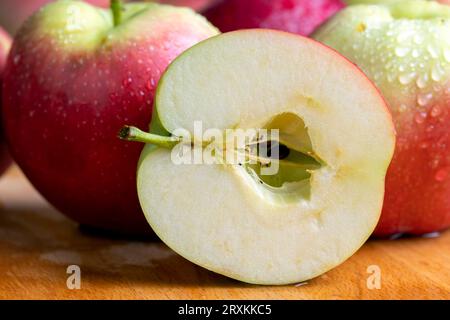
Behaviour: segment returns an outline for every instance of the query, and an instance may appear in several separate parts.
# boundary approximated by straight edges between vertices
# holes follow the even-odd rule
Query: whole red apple
[[[7,30],[13,34],[17,31],[21,24],[31,15],[37,10],[44,5],[54,1],[55,0],[0,0],[0,24],[4,26]],[[83,0],[95,5],[107,7],[109,3],[109,0]]]
[[[125,123],[133,123],[146,130],[151,118],[154,93],[160,76],[171,61],[187,48],[206,38],[217,34],[217,30],[201,16],[188,9],[149,3],[127,3],[122,10],[101,9],[79,1],[58,1],[46,6],[25,23],[15,38],[5,71],[4,102],[3,114],[6,136],[13,157],[34,186],[48,201],[65,214],[82,224],[127,233],[143,233],[149,229],[139,205],[136,189],[136,167],[142,147],[136,144],[123,142],[117,139],[117,132]],[[112,1],[113,7],[117,9],[117,1]]]
[[[0,107],[1,105],[1,93],[3,73],[4,68],[6,63],[6,59],[11,46],[11,39],[9,35],[0,27]],[[8,154],[6,144],[5,145],[1,124],[1,115],[0,117],[0,173],[1,175],[8,166],[9,166],[10,162],[10,158]]]
[[[309,35],[321,24],[330,17],[345,6],[341,0],[247,0],[221,0],[205,12],[205,16],[216,26],[223,32],[226,32],[240,29],[257,28],[265,28],[274,29],[296,33],[302,35]]]

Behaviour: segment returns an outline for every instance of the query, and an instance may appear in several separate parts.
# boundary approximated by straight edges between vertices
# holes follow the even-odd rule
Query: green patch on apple
[[[39,33],[41,37],[49,37],[66,51],[76,51],[97,50],[101,47],[115,46],[121,43],[128,45],[131,40],[138,41],[154,35],[150,34],[142,34],[142,29],[151,24],[161,24],[168,19],[172,22],[174,10],[178,10],[177,18],[183,21],[195,20],[199,23],[203,22],[202,28],[208,29],[212,27],[205,19],[201,20],[195,12],[189,9],[172,7],[153,3],[135,2],[124,5],[118,0],[111,1],[111,10],[93,6],[87,3],[70,0],[60,0],[47,5],[44,10],[40,10],[27,21],[24,26],[25,29],[38,27],[33,33]],[[25,30],[21,33],[28,33],[32,30]],[[139,18],[144,15],[146,19]]]
[[[345,0],[345,3],[348,5],[359,5],[384,4],[390,4],[402,2],[407,1],[411,1],[409,0]],[[423,0],[426,1],[431,1],[433,2],[438,1],[439,3],[439,0]],[[445,0],[440,0],[443,1],[447,1]]]

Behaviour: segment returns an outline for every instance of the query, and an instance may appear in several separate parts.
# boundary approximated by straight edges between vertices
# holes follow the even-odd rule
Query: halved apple
[[[205,41],[188,50],[173,62],[162,78],[155,101],[157,113],[152,123],[151,134],[141,132],[134,128],[125,128],[121,133],[122,138],[149,142],[142,154],[138,169],[138,189],[141,205],[152,228],[168,246],[189,260],[208,269],[232,278],[255,284],[285,284],[299,282],[318,276],[346,260],[367,240],[378,222],[383,200],[385,175],[394,150],[395,134],[390,114],[381,95],[359,69],[334,51],[312,40],[283,32],[264,30],[247,30],[224,34]],[[214,128],[222,130],[260,128],[279,129],[278,145],[282,147],[282,155],[268,161],[276,161],[279,166],[278,174],[265,176],[259,172],[263,163],[198,165],[173,164],[171,148],[185,138],[172,134],[181,128],[187,130],[195,141],[201,141],[203,146],[215,143],[206,140],[194,127],[194,121],[201,121],[204,130]]]

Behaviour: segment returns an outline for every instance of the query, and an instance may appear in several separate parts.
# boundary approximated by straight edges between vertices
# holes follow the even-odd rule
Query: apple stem
[[[142,131],[138,128],[131,126],[124,126],[119,132],[118,137],[123,140],[139,142],[152,144],[164,148],[171,149],[181,142],[181,138],[175,137],[170,137],[162,136]]]
[[[111,0],[110,5],[111,10],[112,10],[114,26],[116,27],[117,26],[122,22],[122,4],[121,0]]]

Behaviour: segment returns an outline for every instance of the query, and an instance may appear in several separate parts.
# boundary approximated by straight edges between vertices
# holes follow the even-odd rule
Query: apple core
[[[312,172],[321,168],[326,163],[314,152],[307,128],[303,120],[297,115],[291,112],[285,112],[274,117],[253,129],[255,133],[244,145],[225,143],[221,141],[201,141],[200,145],[203,149],[207,148],[214,151],[215,156],[221,158],[215,164],[227,165],[238,164],[237,173],[241,174],[255,192],[261,196],[262,200],[281,205],[286,203],[304,200],[308,200],[310,196],[310,181]],[[181,143],[192,149],[194,145],[189,136],[189,142],[183,141],[183,137],[169,136],[163,136],[153,133],[146,133],[135,127],[125,126],[119,133],[119,138],[130,141],[136,141],[151,144],[170,149]],[[270,132],[276,130],[277,134],[275,139],[271,135],[262,136],[258,134],[260,129]],[[225,141],[237,137],[235,133],[239,128],[227,131],[231,133],[229,138],[225,133]],[[276,164],[276,171],[266,174],[263,169]],[[229,162],[231,153],[234,162],[236,154],[244,157],[236,163]],[[226,150],[231,144],[235,150]]]
[[[279,149],[279,155],[278,159],[270,159],[276,161],[278,169],[276,174],[265,175],[261,173],[263,163],[244,165],[245,172],[251,178],[250,182],[257,193],[260,194],[262,199],[278,205],[304,200],[309,200],[311,189],[310,182],[312,171],[320,169],[326,163],[314,152],[309,134],[306,126],[303,120],[297,115],[289,112],[275,116],[262,127],[271,130],[278,130],[279,136],[279,141],[271,141],[271,145],[278,145]]]

